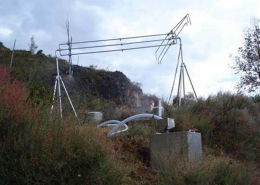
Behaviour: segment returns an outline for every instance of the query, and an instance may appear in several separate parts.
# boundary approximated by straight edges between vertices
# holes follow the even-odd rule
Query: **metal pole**
[[[86,52],[71,53],[70,55],[76,55],[89,54],[99,53],[110,52],[123,51],[121,52],[129,50],[142,49],[156,47],[160,46],[158,45],[151,45],[149,46],[145,46],[135,47],[125,48],[119,49],[103,50],[98,51]],[[69,49],[58,49],[57,51],[61,52],[60,53],[60,56],[68,56],[69,54],[68,53],[64,54],[61,53],[62,51],[66,51]],[[172,44],[169,44],[165,45],[159,45],[161,46],[165,46],[170,45]],[[81,48],[76,48],[79,49]]]
[[[61,47],[58,48],[61,50],[70,50],[85,49],[102,48],[106,47],[119,46],[131,45],[140,44],[154,42],[156,42],[164,40],[165,39],[158,39],[156,40],[148,40],[144,41],[130,42],[124,42],[126,43],[121,42],[116,44],[108,44],[89,46],[73,47],[68,48],[68,49]],[[71,42],[72,44],[72,39]],[[71,43],[70,45],[72,45]]]
[[[53,99],[52,98],[53,102],[52,100],[51,111],[51,115],[53,111],[53,105],[54,107],[53,103],[54,104],[55,97],[57,85],[57,77],[56,75],[54,88]]]
[[[72,36],[71,38],[71,42],[67,43],[69,44],[69,75],[72,75],[72,63],[71,50]]]
[[[188,77],[192,87],[194,93],[196,98],[196,100],[198,100],[197,95],[196,93],[192,82],[187,69],[185,64],[183,63]]]
[[[71,36],[71,41],[69,37],[70,37],[69,30],[69,23],[68,14],[67,16],[67,20],[66,25],[67,29],[68,43],[67,42],[69,53],[69,75],[72,75],[72,67],[71,52],[72,38]]]
[[[182,66],[182,77],[183,89],[183,93],[184,103],[185,105],[185,84],[184,73],[184,69]]]
[[[60,80],[63,86],[67,96],[69,100],[71,106],[78,121],[79,121],[78,118],[77,114],[75,110],[71,100],[66,88],[64,83],[61,77],[60,76]]]
[[[10,69],[11,69],[13,61],[14,52],[16,41],[16,39],[15,39],[13,47],[12,56],[11,56]]]
[[[170,101],[173,91],[175,83],[177,72],[179,65],[179,63],[180,59],[179,61],[180,57],[180,53],[181,49],[180,51],[179,49],[178,60],[176,67],[174,78],[172,87],[170,95],[168,102],[169,105]]]
[[[185,86],[184,71],[184,65],[183,58],[182,47],[182,43],[180,43],[181,58],[181,64],[182,76],[183,88],[183,92],[184,104],[185,102]]]
[[[167,44],[170,40],[174,40],[173,41],[179,38],[178,36],[179,34],[186,25],[191,24],[190,18],[188,13],[180,22],[176,25],[175,26],[166,36],[164,40],[165,41],[162,41],[161,45],[163,45],[163,43],[167,40],[168,40]],[[163,56],[166,54],[170,46],[169,45],[166,51],[164,51],[166,47],[165,45],[162,50],[161,49],[160,54],[158,58],[157,55],[157,51],[158,53],[161,46],[159,46],[157,50],[155,52],[156,58],[158,61],[160,63],[163,57],[161,59],[160,57],[162,54],[163,53],[164,53]],[[177,44],[173,42],[172,42],[171,44]],[[171,35],[171,38],[169,38],[169,35]],[[186,23],[185,21],[186,19]]]
[[[57,73],[57,77],[58,91],[59,105],[60,111],[60,115],[62,119],[62,102],[61,95],[60,80],[59,68],[58,61],[58,57],[56,57],[56,63]]]
[[[181,82],[182,78],[181,80],[182,73],[181,75],[181,71],[180,69],[179,82],[178,87],[177,98],[179,98],[179,99],[178,103],[180,107],[181,103],[181,89],[182,87],[181,88],[182,83]],[[181,67],[182,69],[182,64]]]
[[[118,41],[116,40],[122,41],[120,40],[135,39],[141,38],[154,37],[167,35],[170,33],[165,33],[163,34],[159,34],[149,35],[137,36],[131,37],[117,38],[111,39],[95,40],[88,41],[76,42],[71,43],[74,44],[83,44],[97,42],[101,42],[114,41]],[[67,43],[63,43],[59,44],[60,46],[63,45],[67,45]]]

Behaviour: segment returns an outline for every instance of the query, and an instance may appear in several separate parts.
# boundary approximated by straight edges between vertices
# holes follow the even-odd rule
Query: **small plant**
[[[31,40],[30,44],[28,44],[29,46],[29,51],[32,53],[30,54],[35,54],[35,50],[36,51],[38,47],[35,42],[33,34],[31,38],[30,40]]]

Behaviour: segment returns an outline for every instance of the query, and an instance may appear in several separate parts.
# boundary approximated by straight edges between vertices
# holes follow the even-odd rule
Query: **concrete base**
[[[104,115],[100,112],[88,112],[85,116],[85,122],[88,121],[93,121],[97,123],[98,123],[102,120],[103,116]]]
[[[179,161],[181,160],[191,162],[189,163],[194,163],[201,162],[202,158],[202,153],[201,134],[196,132],[192,132],[186,131],[184,132],[176,132],[165,134],[167,133],[152,135],[150,141],[150,163],[151,167],[161,170],[165,168],[169,162],[172,166],[174,162],[175,161]]]

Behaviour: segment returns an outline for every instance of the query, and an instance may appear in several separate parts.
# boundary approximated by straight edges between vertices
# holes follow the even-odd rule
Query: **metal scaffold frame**
[[[179,61],[181,60],[180,75],[178,89],[177,97],[180,97],[179,105],[181,105],[181,93],[185,97],[184,76],[184,72],[188,73],[189,80],[192,85],[191,80],[187,70],[186,66],[183,61],[182,52],[182,47],[181,40],[179,35],[183,28],[191,23],[190,18],[188,13],[170,32],[161,34],[146,35],[129,37],[108,39],[98,40],[93,40],[76,42],[72,42],[72,36],[70,40],[69,33],[69,21],[66,22],[68,39],[68,43],[61,43],[55,53],[56,59],[57,74],[54,88],[53,101],[54,101],[57,93],[59,102],[59,106],[61,118],[62,118],[62,109],[61,88],[61,84],[64,89],[69,100],[71,106],[77,119],[78,117],[74,107],[59,72],[59,64],[57,54],[58,52],[60,56],[69,56],[69,75],[73,75],[72,66],[72,61],[71,56],[74,55],[92,54],[112,52],[132,50],[141,49],[152,48],[156,47],[157,48],[155,52],[156,60],[160,65],[164,57],[172,45],[180,44],[178,60],[173,84],[169,100],[170,101],[172,94],[176,77],[177,71],[179,65]],[[193,85],[192,87],[196,97],[197,98]],[[53,111],[53,105],[52,103],[51,112]]]
[[[198,100],[197,95],[189,74],[186,66],[183,60],[182,45],[181,39],[179,37],[178,39],[180,43],[179,53],[178,56],[176,68],[173,82],[170,95],[169,97],[168,104],[170,104],[172,95],[173,95],[173,91],[175,84],[176,78],[178,71],[179,64],[181,63],[180,67],[179,76],[179,81],[178,86],[177,93],[176,97],[172,100],[172,104],[177,104],[175,105],[181,106],[182,98],[182,97],[185,98],[185,71],[186,73],[192,88],[193,92],[195,96],[196,100]]]

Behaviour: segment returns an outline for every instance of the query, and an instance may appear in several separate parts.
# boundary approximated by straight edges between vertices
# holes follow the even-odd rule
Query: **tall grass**
[[[195,185],[206,185],[217,184],[215,185],[222,184],[239,184],[243,185],[246,184],[250,184],[251,178],[251,171],[240,162],[231,158],[222,156],[217,157],[212,155],[208,151],[204,150],[204,156],[202,162],[198,164],[194,164],[188,163],[188,161],[176,159],[171,159],[165,162],[165,166],[166,172],[160,176],[161,184]]]
[[[49,112],[40,104],[31,106],[28,96],[29,95],[25,84],[10,78],[8,69],[0,65],[1,83],[0,95],[1,99],[0,114],[0,123],[1,127],[0,138],[0,184],[111,184],[123,184],[122,168],[118,162],[116,166],[114,164],[116,160],[111,153],[109,148],[110,143],[106,141],[105,136],[96,131],[94,127],[77,125],[70,117],[65,117],[65,121],[61,122],[53,117],[51,122],[49,118]]]
[[[149,120],[128,123],[130,130],[123,134],[110,138],[105,138],[108,130],[96,128],[93,124],[78,125],[74,116],[64,113],[64,118],[62,122],[54,114],[50,120],[49,104],[37,101],[36,105],[31,97],[26,85],[10,77],[10,72],[5,66],[0,66],[0,184],[250,184],[251,172],[250,162],[259,162],[259,105],[244,96],[221,93],[199,101],[176,110],[169,106],[167,114],[174,118],[176,123],[175,131],[187,130],[193,127],[198,128],[202,135],[204,149],[203,154],[203,162],[199,165],[191,165],[186,160],[172,159],[164,162],[168,173],[163,173],[149,167],[149,137],[156,132],[156,123]],[[118,110],[113,103],[111,107],[109,102],[103,103],[99,100],[94,100],[89,104],[101,111],[108,110],[105,115],[106,119],[121,118],[123,110]],[[257,176],[259,169],[255,169]],[[258,181],[256,175],[254,183]]]

